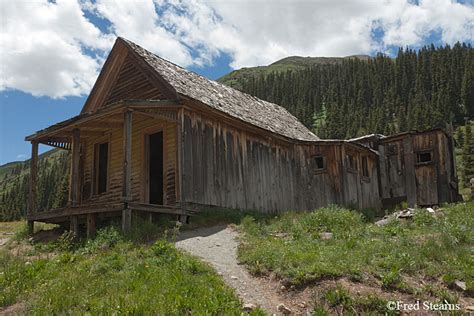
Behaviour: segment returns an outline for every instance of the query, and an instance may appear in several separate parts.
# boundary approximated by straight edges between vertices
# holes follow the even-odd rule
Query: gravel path
[[[177,248],[183,249],[189,253],[198,257],[212,265],[217,272],[223,277],[226,283],[234,289],[243,302],[258,305],[267,312],[271,314],[276,314],[279,300],[266,285],[257,278],[250,275],[243,265],[239,265],[237,258],[238,237],[238,233],[231,228],[224,226],[214,226],[216,227],[201,228],[194,230],[181,232],[176,244]]]

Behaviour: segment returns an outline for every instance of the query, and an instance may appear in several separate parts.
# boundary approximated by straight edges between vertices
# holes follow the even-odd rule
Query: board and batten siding
[[[102,137],[89,140],[83,143],[82,203],[114,203],[122,201],[123,163],[123,131],[120,129],[111,130]],[[177,124],[153,118],[149,118],[134,112],[132,126],[132,201],[139,202],[146,202],[146,197],[144,196],[145,150],[145,134],[161,131],[163,131],[164,160],[164,173],[163,177],[164,195],[164,201],[166,205],[174,205],[178,197],[177,186],[176,188],[177,178]],[[94,152],[95,144],[105,142],[109,142],[109,150],[108,181],[107,191],[100,194],[95,194],[93,185],[94,169]]]
[[[295,210],[308,210],[332,204],[347,204],[345,193],[355,192],[355,201],[362,198],[363,191],[372,196],[354,207],[363,206],[378,207],[378,193],[376,161],[373,155],[369,155],[369,167],[371,168],[370,185],[360,184],[353,189],[349,180],[344,177],[342,160],[343,147],[348,145],[324,142],[297,144],[285,143],[246,131],[204,115],[187,111],[184,118],[184,191],[186,203],[204,206],[216,206],[237,209],[250,209],[268,212]],[[324,156],[326,160],[325,171],[317,170],[314,159],[318,155]],[[354,181],[361,181],[359,174]]]

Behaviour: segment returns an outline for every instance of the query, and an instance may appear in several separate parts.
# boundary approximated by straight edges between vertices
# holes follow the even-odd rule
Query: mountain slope
[[[67,201],[68,193],[69,157],[68,152],[58,149],[54,149],[40,155],[38,161],[38,199],[37,201],[38,209],[47,209],[64,205]],[[12,220],[21,218],[25,216],[27,208],[27,199],[30,164],[30,160],[15,162],[8,163],[0,166],[0,221]]]
[[[355,59],[367,61],[372,57],[365,55],[352,55],[354,56],[340,57],[309,57],[293,56],[284,58],[267,66],[261,66],[245,68],[235,70],[228,74],[218,79],[217,81],[238,89],[242,89],[241,81],[246,80],[264,75],[264,76],[274,72],[279,73],[289,71],[299,71],[317,65],[339,64],[346,60]]]

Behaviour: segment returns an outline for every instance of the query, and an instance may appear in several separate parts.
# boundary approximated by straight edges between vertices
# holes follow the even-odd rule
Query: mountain
[[[265,100],[280,104],[322,138],[348,138],[371,133],[391,134],[411,130],[420,130],[445,126],[450,123],[457,126],[474,117],[474,51],[471,44],[458,43],[453,46],[426,46],[417,51],[400,48],[395,58],[380,54],[374,57],[362,56],[351,56],[344,58],[333,58],[289,57],[267,66],[240,69],[222,77],[218,81]]]
[[[289,71],[299,71],[316,65],[339,64],[346,60],[355,59],[367,61],[372,57],[365,55],[352,55],[354,56],[340,57],[309,57],[293,56],[284,58],[267,66],[263,66],[244,68],[230,72],[230,73],[218,79],[217,81],[237,89],[242,89],[241,82],[249,79],[258,77],[262,75],[265,76],[271,73],[279,73]]]
[[[69,156],[68,152],[58,149],[54,149],[40,155],[38,161],[38,209],[48,209],[63,206],[67,202],[68,194]],[[25,216],[27,208],[27,201],[30,161],[11,162],[0,166],[0,221],[12,220],[21,218]]]

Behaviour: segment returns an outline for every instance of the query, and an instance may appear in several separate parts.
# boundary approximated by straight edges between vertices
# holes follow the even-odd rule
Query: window
[[[432,162],[432,152],[430,151],[425,151],[423,152],[417,152],[416,155],[416,163],[419,164],[427,164]]]
[[[362,174],[363,176],[368,178],[370,177],[369,173],[368,162],[368,158],[367,156],[363,156],[362,159]]]
[[[349,169],[351,169],[355,171],[359,170],[357,168],[357,163],[355,157],[352,155],[347,155],[348,170]]]
[[[313,159],[314,170],[317,172],[319,171],[320,172],[325,170],[326,168],[326,159],[324,156],[320,155],[316,156],[314,156]]]
[[[107,191],[108,167],[108,155],[109,157],[108,151],[109,147],[107,142],[105,143],[96,144],[95,149],[95,164],[94,168],[95,172],[95,194],[99,194]]]

